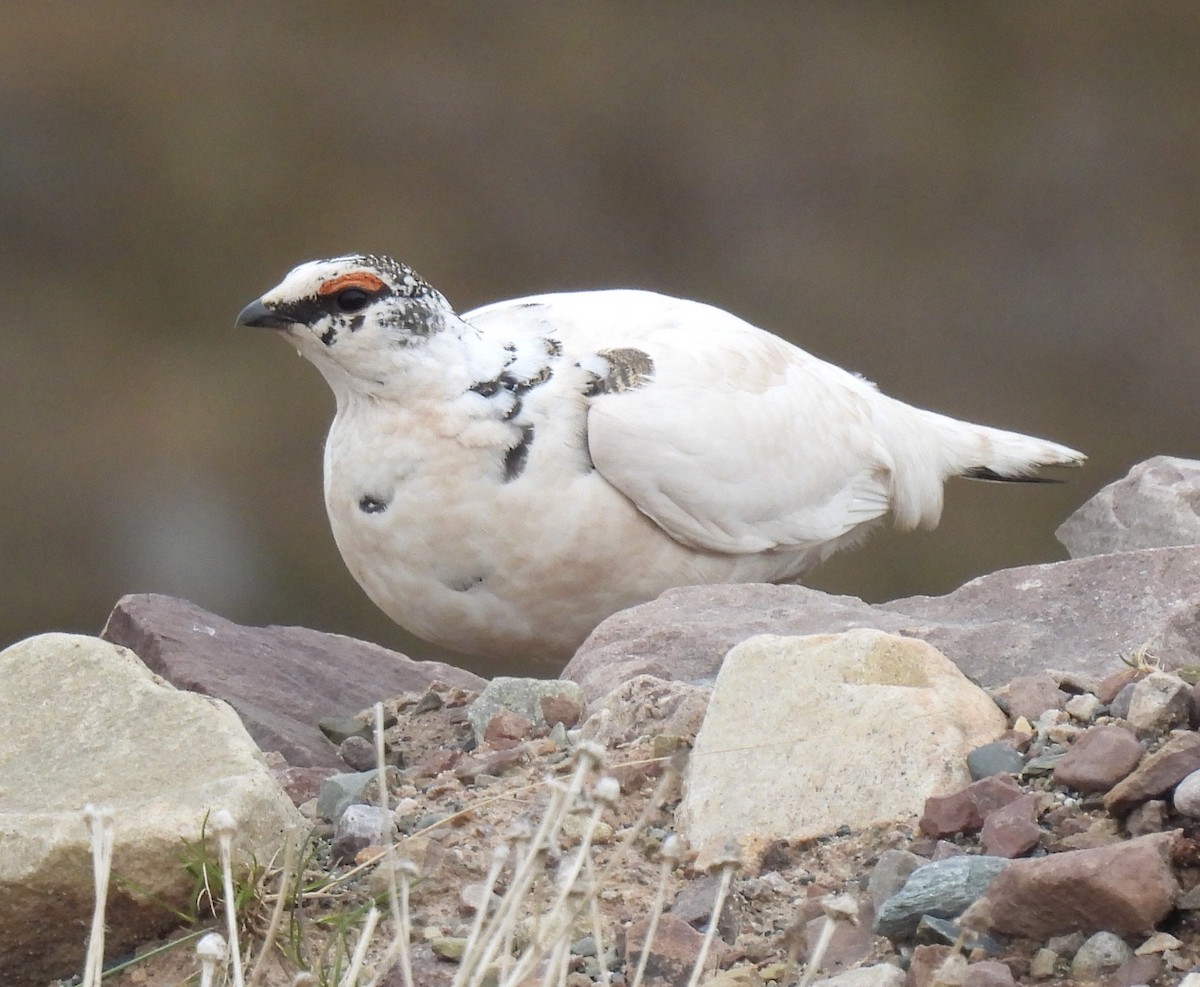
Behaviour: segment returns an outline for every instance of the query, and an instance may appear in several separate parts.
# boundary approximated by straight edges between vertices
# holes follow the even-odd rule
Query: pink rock
[[[484,741],[498,750],[514,747],[533,734],[534,727],[533,723],[512,710],[500,709],[489,720],[484,732]]]
[[[101,637],[134,651],[149,668],[177,687],[226,700],[238,713],[252,738],[265,751],[279,751],[293,766],[327,766],[345,770],[336,748],[316,727],[321,718],[335,714],[352,715],[378,701],[407,692],[421,691],[437,680],[477,691],[485,685],[482,678],[441,662],[420,662],[370,643],[300,627],[251,627],[238,625],[189,602],[162,595],[145,594],[122,597],[110,615]]]
[[[668,590],[654,601],[616,613],[590,634],[562,674],[582,685],[589,700],[601,696],[640,673],[690,682],[714,677],[730,647],[758,633],[801,635],[866,627],[925,639],[984,687],[997,687],[1040,669],[1043,655],[1053,655],[1057,669],[1093,679],[1111,672],[1114,655],[1152,641],[1155,655],[1169,667],[1193,663],[1192,644],[1200,608],[1200,546],[1183,546],[1140,550],[1003,570],[976,578],[944,597],[911,597],[873,606],[851,596],[835,596],[797,585],[775,586],[756,584],[685,587]]]
[[[634,922],[622,935],[626,969],[635,970],[643,950],[648,948],[650,953],[645,970],[646,983],[666,987],[684,987],[687,983],[704,937],[686,922],[669,914],[663,914],[660,918],[654,937],[647,946],[644,941],[650,920],[642,919]],[[716,967],[720,951],[713,950],[708,957],[708,968]]]
[[[1035,676],[1018,676],[995,694],[996,701],[1012,720],[1022,716],[1034,723],[1046,710],[1059,708],[1067,696],[1058,686],[1057,679],[1047,674],[1043,673]]]
[[[937,837],[980,830],[988,814],[1022,796],[1022,790],[1012,775],[994,775],[975,782],[948,796],[934,796],[927,799],[918,825],[921,832],[927,835]]]
[[[983,896],[972,908],[983,922],[999,933],[1043,940],[1052,935],[1073,932],[1110,931],[1123,936],[1149,931],[1171,911],[1180,890],[1168,858],[1177,832],[1148,835],[1103,848],[1063,852],[1039,858],[1015,860],[994,878]]]
[[[981,843],[985,854],[1010,858],[1018,857],[1037,845],[1042,833],[1036,822],[1038,805],[1038,798],[1034,795],[1024,795],[986,815],[981,834]]]
[[[1012,987],[1014,980],[1011,969],[1004,963],[997,960],[987,960],[971,964],[968,968],[963,987]]]
[[[1109,812],[1118,815],[1124,814],[1136,805],[1163,793],[1175,785],[1193,771],[1200,769],[1200,735],[1189,731],[1176,732],[1157,750],[1143,758],[1137,768],[1108,792],[1104,799],[1104,803]]]
[[[1080,735],[1056,766],[1054,772],[1054,782],[1082,792],[1108,791],[1135,768],[1146,751],[1131,732],[1117,725],[1103,725],[1090,728]]]

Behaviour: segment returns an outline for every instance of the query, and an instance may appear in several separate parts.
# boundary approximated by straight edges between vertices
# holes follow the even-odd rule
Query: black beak
[[[236,321],[236,327],[279,329],[285,329],[295,324],[294,320],[278,313],[267,307],[260,299],[248,304],[239,314]]]

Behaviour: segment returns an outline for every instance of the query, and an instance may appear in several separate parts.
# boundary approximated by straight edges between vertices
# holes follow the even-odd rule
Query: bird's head
[[[244,308],[237,318],[237,326],[280,330],[301,354],[315,364],[337,392],[341,385],[383,385],[405,361],[404,351],[419,347],[444,329],[454,313],[444,298],[407,266],[388,257],[356,254],[304,263],[293,269],[280,284]]]

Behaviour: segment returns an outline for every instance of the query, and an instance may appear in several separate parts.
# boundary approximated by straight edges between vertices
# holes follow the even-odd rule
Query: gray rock
[[[336,747],[317,728],[318,721],[331,714],[352,715],[380,700],[423,689],[436,680],[474,690],[484,687],[482,678],[441,662],[417,662],[403,655],[353,638],[296,627],[247,627],[233,623],[188,602],[161,595],[131,595],[122,598],[111,613],[101,637],[132,649],[152,670],[180,688],[220,698],[230,703],[262,750],[280,752],[291,765],[341,767]]]
[[[356,716],[327,716],[320,719],[317,725],[321,732],[335,745],[339,746],[351,737],[370,741],[373,732],[371,724]]]
[[[338,821],[347,807],[359,801],[366,786],[376,778],[376,772],[371,771],[342,773],[330,775],[321,782],[317,799],[317,812],[320,818],[333,823]]]
[[[660,679],[650,675],[637,675],[591,704],[591,713],[582,726],[582,737],[610,747],[633,742],[642,737],[664,735],[678,737],[691,743],[700,729],[712,691],[710,687]]]
[[[1067,519],[1055,533],[1073,558],[1140,549],[1195,544],[1200,543],[1200,461],[1160,456],[1135,465],[1125,477],[1105,487]]]
[[[1048,979],[1056,974],[1060,957],[1058,953],[1048,948],[1040,948],[1034,955],[1031,960],[1029,973],[1032,978],[1036,980]]]
[[[1200,769],[1187,775],[1176,787],[1172,796],[1172,803],[1175,810],[1181,814],[1190,818],[1200,818]]]
[[[1121,937],[1111,932],[1100,931],[1088,938],[1077,950],[1071,963],[1071,974],[1074,979],[1085,981],[1093,981],[1099,979],[1101,975],[1112,971],[1119,967],[1133,956],[1133,951]]]
[[[584,692],[575,682],[549,679],[507,677],[497,677],[486,684],[479,696],[468,706],[468,717],[477,740],[482,742],[488,724],[497,713],[504,711],[514,713],[541,729],[547,729],[548,725],[543,710],[543,700],[553,700],[561,697],[582,707],[584,703]]]
[[[1074,719],[1084,724],[1091,723],[1102,711],[1103,705],[1095,695],[1089,692],[1074,696],[1064,704],[1064,710]]]
[[[376,766],[378,760],[376,748],[374,743],[360,736],[355,735],[346,737],[339,745],[338,749],[339,755],[346,765],[358,772],[369,771]]]
[[[1110,705],[1110,714],[1119,719],[1127,719],[1136,682],[1132,681],[1120,688]]]
[[[1200,644],[1200,546],[1143,550],[1006,570],[982,576],[943,597],[913,597],[875,606],[852,597],[831,595],[799,586],[749,584],[687,587],[668,590],[655,601],[617,613],[605,621],[588,637],[562,674],[582,685],[590,698],[602,695],[638,674],[692,682],[712,680],[729,648],[754,634],[813,634],[868,627],[928,641],[949,657],[967,675],[990,689],[1041,669],[1049,654],[1062,671],[1098,680],[1113,670],[1116,657],[1145,646],[1168,667],[1193,663]]]
[[[1166,732],[1177,726],[1185,726],[1189,723],[1191,687],[1177,676],[1157,671],[1149,674],[1134,684],[1126,717],[1139,735],[1144,736]]]
[[[391,841],[394,828],[394,820],[391,812],[379,806],[356,804],[347,807],[338,820],[331,848],[334,859],[343,862],[353,860],[357,853],[369,846],[381,846]]]
[[[839,634],[792,638],[761,636],[732,649],[722,668],[685,773],[683,798],[676,816],[680,832],[698,849],[721,846],[731,839],[764,845],[773,839],[806,839],[834,832],[843,825],[859,828],[885,821],[916,817],[929,796],[954,790],[966,783],[965,754],[1004,731],[1005,717],[983,691],[968,681],[945,657],[925,643],[869,630],[856,630]],[[746,792],[770,792],[770,798],[745,799]]]
[[[1013,863],[1005,858],[971,855],[960,855],[925,865],[912,873],[902,890],[884,903],[877,912],[875,930],[878,934],[896,938],[906,938],[914,933],[923,914],[941,918],[955,918],[982,895],[994,877]]]
[[[114,831],[113,872],[121,876],[108,887],[106,947],[111,956],[176,925],[170,907],[187,908],[192,881],[180,861],[187,844],[198,846],[206,818],[217,809],[230,812],[238,826],[235,845],[239,859],[271,860],[291,826],[301,831],[304,824],[232,708],[217,700],[176,689],[151,672],[131,651],[92,637],[47,633],[0,651],[0,778],[0,916],[0,967],[6,987],[32,987],[81,970],[94,894],[88,830],[81,811],[87,803],[112,808]]]
[[[967,755],[967,766],[972,781],[999,774],[1020,774],[1025,764],[1025,757],[1010,744],[1003,741],[995,741],[978,747]]]

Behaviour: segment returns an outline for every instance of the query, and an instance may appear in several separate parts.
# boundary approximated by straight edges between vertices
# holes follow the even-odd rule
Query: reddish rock
[[[918,825],[921,832],[927,835],[937,837],[980,830],[988,814],[1022,796],[1022,790],[1012,775],[994,775],[975,782],[948,796],[935,796],[928,798]]]
[[[317,797],[322,782],[334,773],[336,769],[325,767],[285,767],[279,770],[273,770],[275,777],[294,804],[298,806]]]
[[[645,984],[660,987],[683,987],[687,984],[704,937],[686,922],[669,914],[662,914],[653,939],[649,945],[649,955],[645,971]],[[644,946],[649,919],[640,919],[629,926],[620,937],[626,969],[631,971],[637,968]],[[709,955],[707,965],[710,970],[718,965],[719,950],[712,950]]]
[[[1054,782],[1082,792],[1096,792],[1107,791],[1134,769],[1146,751],[1132,733],[1118,725],[1102,725],[1088,729],[1079,736],[1054,768]]]
[[[1126,961],[1105,979],[1106,987],[1132,987],[1152,983],[1164,972],[1165,964],[1161,954],[1134,956]]]
[[[938,980],[939,971],[948,958],[958,953],[951,946],[936,944],[924,944],[915,946],[912,953],[906,979],[906,987],[933,987]]]
[[[1053,655],[1055,667],[1084,678],[1097,678],[1112,671],[1114,654],[1128,653],[1147,642],[1166,668],[1192,663],[1200,601],[1200,546],[1184,546],[1117,553],[1049,564],[1012,568],[984,575],[941,597],[912,597],[873,606],[850,596],[835,596],[797,585],[740,584],[672,588],[650,603],[620,611],[597,627],[564,670],[563,677],[580,683],[589,699],[599,697],[640,673],[689,682],[714,678],[728,649],[750,636],[762,633],[793,635],[836,632],[852,628],[872,628],[927,640],[982,686],[996,688],[1040,667],[1045,655]]]
[[[1165,792],[1193,771],[1200,769],[1200,734],[1181,731],[1173,733],[1159,749],[1144,757],[1136,769],[1108,792],[1104,799],[1105,807],[1113,814],[1122,815],[1136,805]]]
[[[534,726],[532,722],[514,711],[502,708],[490,717],[484,731],[483,740],[492,747],[498,750],[514,747],[532,735]]]
[[[1018,857],[1037,845],[1042,832],[1037,824],[1038,798],[1034,795],[1024,795],[987,814],[981,832],[981,842],[984,854],[1011,858]]]
[[[1165,801],[1152,799],[1134,808],[1125,819],[1125,827],[1130,836],[1140,836],[1163,831],[1166,826],[1167,811]]]
[[[414,777],[435,777],[444,771],[452,769],[459,765],[466,755],[461,750],[446,748],[439,748],[428,752],[414,765],[413,770]]]
[[[857,924],[838,921],[817,972],[823,976],[832,976],[859,965],[865,958],[872,954],[876,940],[873,928],[875,914],[873,904],[868,900],[861,903]],[[810,919],[806,924],[805,931],[808,948],[801,951],[802,958],[807,962],[827,920],[823,916]]]
[[[1023,716],[1032,723],[1036,721],[1046,710],[1060,708],[1067,695],[1059,688],[1057,679],[1045,673],[1033,676],[1019,676],[993,694],[996,701],[1012,720]]]
[[[686,922],[694,928],[703,931],[709,923],[721,880],[713,875],[701,875],[685,883],[676,894],[666,911],[671,915]],[[717,920],[718,933],[728,942],[733,943],[739,930],[739,923],[732,896],[727,896]]]
[[[972,964],[968,967],[963,987],[1011,987],[1015,983],[1013,975],[1009,966],[997,960],[986,960]]]
[[[539,701],[541,712],[548,728],[561,722],[566,729],[571,729],[577,726],[582,718],[583,708],[581,704],[564,695],[542,696]]]
[[[518,744],[512,747],[503,748],[481,757],[466,756],[454,770],[454,776],[465,782],[472,783],[478,775],[500,776],[528,762],[530,754],[526,744]]]
[[[298,627],[248,627],[233,623],[189,602],[160,595],[147,594],[122,597],[109,617],[101,637],[133,650],[149,668],[177,687],[222,699],[234,707],[254,741],[265,751],[279,751],[291,765],[345,768],[335,746],[316,728],[319,720],[333,714],[352,715],[378,701],[406,692],[423,690],[438,680],[478,691],[485,683],[477,676],[441,662],[418,662],[368,642]]]
[[[1039,858],[1015,860],[992,880],[982,898],[971,908],[995,932],[1040,940],[1061,933],[1107,931],[1122,935],[1141,933],[1153,928],[1173,907],[1179,891],[1169,858],[1175,833],[1160,833],[1097,849],[1070,851]]]
[[[1100,682],[1095,693],[1100,702],[1106,705],[1111,704],[1118,694],[1128,685],[1142,677],[1145,673],[1138,669],[1131,667],[1126,667],[1107,676]]]

